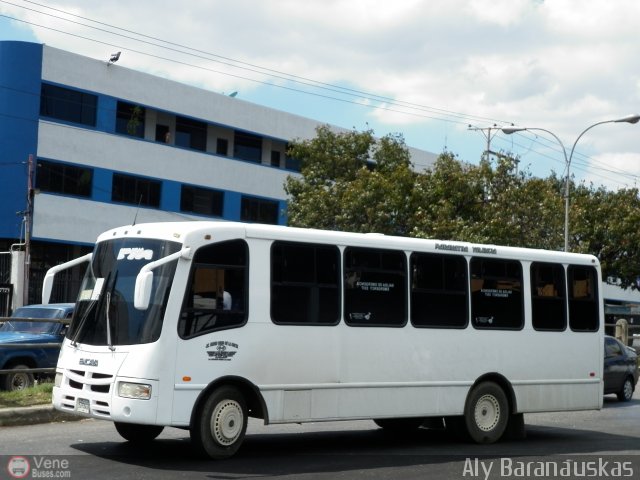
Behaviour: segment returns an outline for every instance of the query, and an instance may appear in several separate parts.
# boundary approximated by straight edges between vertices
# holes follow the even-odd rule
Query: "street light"
[[[576,146],[581,137],[588,131],[596,126],[608,123],[626,123],[635,124],[640,121],[640,115],[634,114],[623,117],[619,119],[602,121],[591,125],[582,131],[578,136],[574,142],[568,157],[563,142],[552,132],[543,128],[531,127],[524,127],[506,126],[501,128],[502,132],[506,134],[511,134],[522,131],[542,131],[547,133],[553,137],[561,147],[565,159],[566,167],[565,192],[565,210],[564,233],[564,251],[569,252],[569,202],[570,166],[573,154]]]

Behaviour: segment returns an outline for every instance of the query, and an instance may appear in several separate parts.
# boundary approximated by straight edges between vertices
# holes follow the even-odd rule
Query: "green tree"
[[[474,223],[480,221],[480,213],[487,200],[485,188],[479,168],[456,160],[453,154],[445,152],[439,156],[433,167],[419,176],[416,182],[416,187],[414,191],[414,202],[416,206],[411,232],[412,236],[424,238],[436,238],[444,240],[463,240],[478,241],[474,228]]]
[[[284,187],[289,196],[289,225],[296,226],[359,232],[376,232],[388,234],[558,250],[562,250],[564,243],[564,180],[554,173],[546,178],[534,178],[528,170],[518,170],[518,159],[503,155],[493,162],[486,160],[474,165],[459,161],[449,152],[442,153],[431,168],[423,172],[414,172],[403,136],[389,135],[377,140],[372,131],[336,133],[325,126],[318,128],[316,138],[291,143],[288,154],[301,161],[301,176],[288,178]],[[604,276],[618,276],[625,287],[634,286],[640,269],[640,198],[637,189],[624,189],[614,192],[584,184],[571,184],[570,247],[572,251],[594,254],[601,260]]]
[[[375,138],[372,131],[335,133],[327,125],[317,128],[317,136],[310,140],[292,142],[287,154],[301,161],[301,178],[291,176],[286,179],[285,190],[290,198],[288,210],[289,225],[296,226],[360,232],[375,232],[399,235],[407,235],[409,226],[411,192],[416,174],[411,167],[409,151],[400,135],[389,135],[379,139]]]
[[[580,184],[574,188],[571,194],[570,221],[570,246],[572,251],[592,254],[598,257],[602,265],[603,277],[612,276],[620,278],[623,287],[637,287],[636,280],[640,272],[640,233],[638,227],[640,223],[640,200],[638,188],[609,191],[602,187],[597,188],[592,185]]]
[[[462,240],[481,243],[491,243],[514,246],[555,249],[562,246],[562,198],[558,192],[561,182],[554,176],[547,179],[534,178],[528,171],[517,172],[518,159],[502,155],[494,165],[485,159],[478,166],[459,162],[450,152],[440,155],[433,167],[418,179],[420,196],[412,235],[423,237]]]

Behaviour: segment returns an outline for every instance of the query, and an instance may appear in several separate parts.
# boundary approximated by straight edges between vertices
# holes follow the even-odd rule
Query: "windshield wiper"
[[[110,317],[109,313],[111,302],[111,292],[110,290],[106,292],[106,306],[105,310],[106,324],[107,342],[108,346],[111,351],[115,351],[115,348],[112,343],[111,334],[111,330]],[[114,285],[115,287],[115,280]]]

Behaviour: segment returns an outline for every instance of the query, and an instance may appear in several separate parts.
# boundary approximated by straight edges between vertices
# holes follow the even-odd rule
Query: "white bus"
[[[55,273],[85,261],[89,263],[73,319],[60,354],[52,397],[56,410],[114,422],[121,436],[130,441],[151,441],[167,426],[189,429],[194,446],[207,457],[222,458],[235,454],[244,439],[248,417],[263,419],[266,424],[372,419],[382,428],[405,430],[421,427],[428,418],[464,429],[475,442],[496,442],[507,431],[524,432],[523,413],[597,409],[602,408],[603,326],[600,265],[594,256],[498,246],[224,222],[183,222],[124,226],[100,235],[92,254],[50,269],[44,282],[43,303],[48,302]]]

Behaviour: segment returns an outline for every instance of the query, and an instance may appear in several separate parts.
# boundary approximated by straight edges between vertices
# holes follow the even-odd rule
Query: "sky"
[[[575,179],[611,189],[640,187],[640,124],[607,123],[587,129],[596,123],[640,113],[640,2],[634,0],[191,0],[183,2],[160,0],[38,0],[0,0],[0,39],[33,41],[106,61],[113,52],[123,52],[116,65],[169,78],[237,98],[357,131],[372,129],[376,135],[401,134],[408,145],[438,154],[447,150],[466,162],[477,163],[489,144],[490,150],[519,156],[520,167],[538,176],[565,175],[566,156],[578,141],[569,168]],[[531,129],[507,135],[499,129],[510,124]]]

